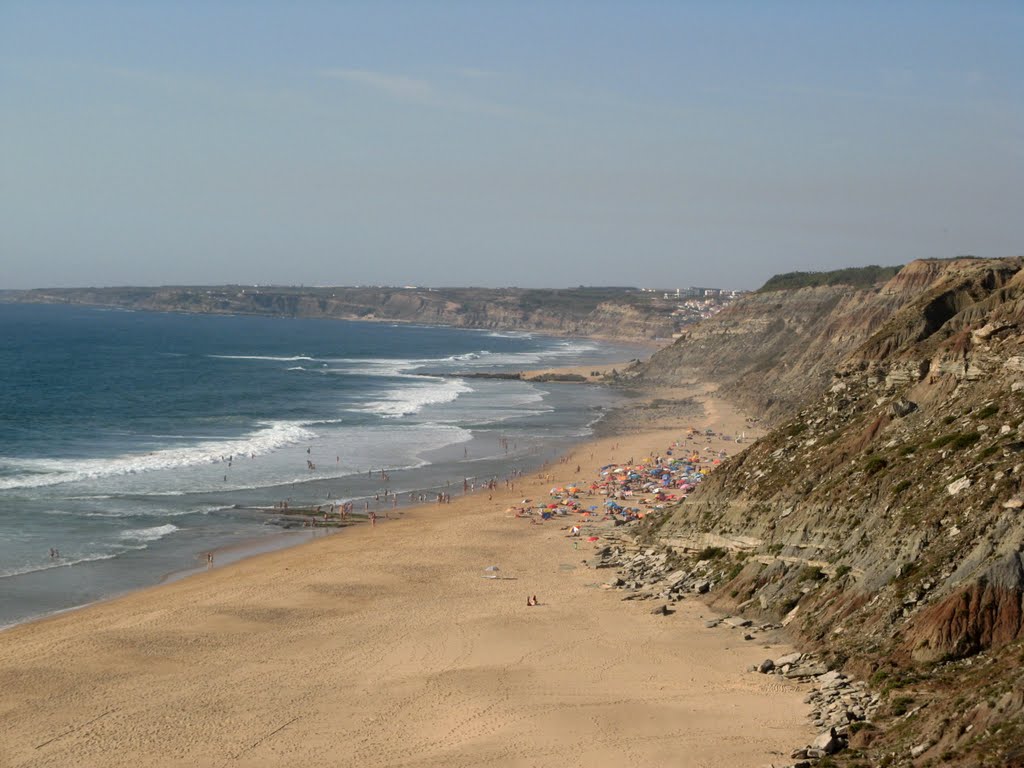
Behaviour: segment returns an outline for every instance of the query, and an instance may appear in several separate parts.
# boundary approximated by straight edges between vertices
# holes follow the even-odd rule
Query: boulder
[[[780,657],[774,660],[774,666],[779,667],[786,665],[791,665],[799,662],[804,654],[799,652],[795,652]]]
[[[825,674],[828,670],[822,665],[813,664],[807,666],[790,669],[784,676],[790,679],[800,679],[810,677],[816,677]]]
[[[947,485],[946,489],[948,494],[954,496],[971,486],[971,480],[966,477],[962,477]]]
[[[826,755],[832,755],[842,750],[845,746],[840,738],[836,733],[835,729],[833,728],[827,732],[820,734],[815,740],[812,745],[812,749],[816,749],[821,751]]]
[[[772,672],[775,668],[775,664],[773,660],[769,659],[765,659],[758,667],[758,672],[765,674]]]
[[[741,628],[750,626],[752,624],[751,620],[740,617],[726,617],[722,622],[734,628]]]
[[[917,404],[904,398],[901,398],[892,402],[888,408],[888,413],[895,418],[901,418],[911,413],[917,409]]]
[[[820,676],[817,682],[822,688],[833,687],[837,686],[841,681],[845,680],[845,675],[837,671],[832,670]]]

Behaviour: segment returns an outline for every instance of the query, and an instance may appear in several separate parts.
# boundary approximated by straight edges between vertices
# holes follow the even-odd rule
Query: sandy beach
[[[621,593],[600,587],[615,574],[585,566],[596,545],[585,540],[575,549],[560,519],[534,524],[509,510],[524,498],[545,499],[551,482],[590,481],[601,465],[664,450],[686,425],[674,423],[579,445],[569,460],[523,478],[514,491],[478,492],[446,504],[403,509],[401,517],[262,555],[0,633],[0,766],[51,766],[757,766],[784,761],[790,750],[812,738],[798,685],[743,670],[789,649],[779,640],[745,642],[736,630],[703,627],[710,610],[696,599],[686,599],[672,616],[652,616],[649,604],[621,601]],[[705,398],[706,414],[692,425],[737,433],[744,419],[719,400]],[[500,567],[498,579],[483,578],[489,565]]]

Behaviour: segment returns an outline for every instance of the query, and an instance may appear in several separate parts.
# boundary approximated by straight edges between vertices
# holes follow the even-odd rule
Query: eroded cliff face
[[[845,352],[863,342],[917,289],[895,280],[890,284],[863,289],[840,285],[750,294],[709,320],[688,328],[676,343],[654,355],[642,380],[653,383],[669,383],[694,372],[719,382],[729,397],[770,421],[778,420],[824,389]]]
[[[1024,686],[1024,355],[1024,274],[1021,259],[988,260],[916,261],[878,290],[801,289],[788,296],[757,295],[694,331],[663,357],[721,379],[726,390],[761,408],[779,424],[773,432],[724,465],[660,523],[660,540],[678,551],[727,546],[734,566],[725,570],[711,598],[716,607],[785,620],[791,630],[847,670],[872,680],[893,701],[901,695],[926,706],[908,726],[895,704],[886,734],[876,736],[874,749],[892,748],[909,765],[908,747],[924,745],[912,759],[950,764],[1006,764],[1010,742],[1024,743],[1021,691]],[[769,349],[773,368],[765,369],[742,358]],[[983,721],[986,737],[973,728]]]

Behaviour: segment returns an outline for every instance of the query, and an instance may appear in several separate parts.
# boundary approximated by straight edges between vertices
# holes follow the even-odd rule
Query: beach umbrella
[[[485,578],[497,579],[500,568],[495,565],[491,565],[484,568],[485,574]]]

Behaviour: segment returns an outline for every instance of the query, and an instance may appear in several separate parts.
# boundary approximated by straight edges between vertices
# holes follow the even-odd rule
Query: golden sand
[[[621,601],[622,592],[600,588],[614,573],[584,566],[595,545],[584,541],[576,551],[560,520],[535,525],[507,511],[520,498],[545,499],[550,482],[534,472],[513,492],[478,492],[447,505],[425,505],[406,511],[402,519],[364,526],[0,633],[0,766],[589,766],[762,766],[812,738],[798,687],[780,678],[744,672],[748,666],[791,649],[743,641],[736,630],[705,628],[700,618],[711,612],[695,599],[686,599],[672,616],[650,615],[650,603]],[[667,428],[578,446],[571,461],[545,470],[559,483],[593,478],[599,465],[663,450],[681,431]],[[739,431],[743,420],[719,402],[710,400],[706,422],[718,429]],[[501,579],[482,578],[487,565],[499,565]],[[537,594],[540,605],[527,608],[527,596]]]

